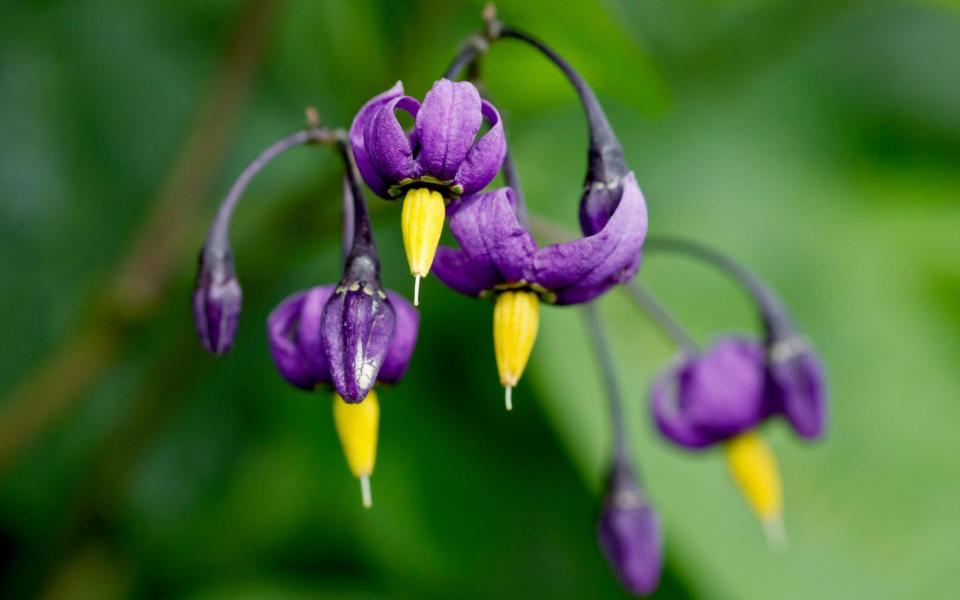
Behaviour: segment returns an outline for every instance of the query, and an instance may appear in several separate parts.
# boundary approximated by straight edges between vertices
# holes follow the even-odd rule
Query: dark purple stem
[[[318,132],[314,130],[303,130],[292,134],[276,142],[263,151],[260,155],[249,164],[235,181],[220,206],[206,238],[205,246],[213,251],[227,247],[229,243],[229,228],[233,213],[245,189],[255,176],[275,158],[291,148],[308,143],[321,141],[318,137]]]
[[[624,415],[622,396],[616,376],[615,365],[607,336],[597,309],[595,303],[588,303],[584,308],[585,320],[594,346],[595,354],[601,366],[601,372],[607,394],[613,439],[615,463],[629,464],[628,446]]]
[[[764,282],[745,267],[730,257],[701,243],[679,238],[651,236],[645,242],[644,247],[646,251],[661,251],[681,253],[713,265],[734,279],[751,297],[757,305],[765,332],[767,346],[771,345],[774,341],[794,335],[795,329],[791,319],[783,303],[769,285]]]
[[[495,29],[500,38],[512,38],[523,42],[537,49],[561,70],[576,90],[586,114],[588,122],[589,139],[587,181],[616,182],[629,172],[624,160],[622,147],[596,97],[594,92],[574,68],[551,48],[540,40],[522,31],[506,26],[501,26]]]
[[[346,218],[348,212],[352,212],[353,220],[352,243],[345,259],[344,280],[352,282],[359,281],[379,284],[379,272],[380,266],[370,220],[357,174],[350,147],[345,135],[338,132],[337,147],[344,162],[345,170],[345,187],[352,199],[352,211],[343,210]]]

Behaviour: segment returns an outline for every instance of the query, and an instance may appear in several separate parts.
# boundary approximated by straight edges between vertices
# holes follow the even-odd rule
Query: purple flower
[[[824,414],[823,382],[817,361],[807,352],[783,362],[773,355],[768,359],[761,343],[739,338],[721,338],[706,352],[686,355],[654,381],[651,394],[651,407],[658,430],[673,443],[692,449],[704,448],[732,438],[757,426],[767,418],[779,414],[785,415],[799,435],[809,438],[818,436],[822,430]]]
[[[227,352],[233,343],[242,307],[242,292],[236,277],[231,253],[228,247],[223,247],[218,251],[214,251],[205,246],[200,255],[199,268],[192,299],[194,322],[202,344],[207,351],[220,356]]]
[[[609,475],[606,494],[598,527],[598,539],[602,552],[624,586],[633,594],[645,596],[656,590],[661,575],[663,562],[661,526],[656,513],[639,487],[629,466],[617,462]]]
[[[464,198],[447,208],[451,230],[461,249],[440,246],[432,270],[444,284],[458,292],[472,296],[485,296],[498,291],[526,288],[537,292],[545,301],[562,305],[589,302],[614,285],[626,282],[635,275],[647,227],[647,213],[644,199],[632,172],[623,179],[621,198],[612,214],[599,231],[574,241],[539,248],[530,234],[517,220],[513,191],[506,187]]]
[[[346,402],[359,402],[365,397],[374,381],[392,384],[398,382],[405,373],[415,346],[419,325],[419,314],[408,301],[388,289],[382,298],[379,293],[367,294],[362,289],[337,292],[338,286],[326,285],[298,292],[283,300],[271,313],[268,319],[268,335],[271,353],[280,375],[294,386],[310,391],[318,385],[333,385]],[[392,333],[387,336],[385,322],[389,318],[394,324]],[[347,348],[353,348],[353,356],[348,356]]]
[[[355,160],[364,179],[372,190],[382,197],[390,199],[403,195],[405,189],[419,183],[441,186],[455,196],[474,193],[487,185],[500,169],[507,148],[500,117],[493,105],[482,99],[473,84],[442,79],[434,83],[422,103],[405,94],[401,82],[371,100],[360,109],[351,126],[349,134]],[[415,119],[413,131],[405,132],[396,115],[397,109],[406,112]],[[484,118],[490,125],[490,129],[476,140]]]

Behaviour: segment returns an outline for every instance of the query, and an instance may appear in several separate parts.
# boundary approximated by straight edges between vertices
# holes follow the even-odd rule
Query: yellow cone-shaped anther
[[[415,188],[409,190],[404,198],[401,217],[401,226],[404,246],[411,273],[416,279],[415,286],[414,305],[419,305],[419,289],[420,279],[427,276],[430,270],[442,232],[445,214],[445,207],[443,198],[438,192],[424,188]]]
[[[772,548],[777,549],[782,548],[786,541],[782,521],[782,492],[781,481],[776,460],[772,450],[756,432],[747,432],[729,440],[725,447],[728,464],[732,476],[751,508],[762,522],[765,533]]]
[[[333,407],[335,426],[349,467],[354,476],[360,479],[364,507],[370,508],[372,502],[369,481],[374,469],[376,457],[379,417],[379,406],[376,392],[371,390],[362,402],[354,404],[347,404],[339,394],[334,394]]]
[[[539,320],[539,299],[536,293],[528,291],[505,291],[497,297],[494,309],[493,329],[495,352],[500,381],[505,388],[505,402],[507,410],[512,410],[512,388],[516,386],[526,366],[537,335]]]

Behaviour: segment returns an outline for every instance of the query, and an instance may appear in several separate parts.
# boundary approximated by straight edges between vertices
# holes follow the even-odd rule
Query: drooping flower
[[[782,494],[779,474],[773,452],[755,431],[766,419],[779,415],[785,417],[799,435],[806,438],[816,437],[822,432],[825,400],[819,363],[808,348],[802,352],[803,359],[795,362],[798,356],[783,352],[769,355],[761,343],[741,338],[722,338],[704,353],[687,353],[655,380],[651,394],[651,407],[657,428],[663,436],[681,447],[697,450],[723,443],[732,475],[754,511],[761,520],[772,542],[777,543],[782,536]]]
[[[325,314],[331,301],[337,302],[337,286],[325,285],[298,292],[283,300],[271,313],[268,319],[268,336],[272,358],[281,376],[294,386],[307,390],[323,387],[336,388],[336,374],[333,365],[337,363],[339,347],[331,351],[326,343]],[[379,412],[379,401],[375,390],[369,389],[360,402],[347,402],[343,395],[334,390],[334,415],[336,427],[351,471],[361,482],[364,503],[367,507],[371,503],[369,481],[375,466]],[[392,336],[386,343],[386,352],[377,372],[373,376],[378,383],[397,384],[405,373],[415,347],[419,326],[419,314],[408,301],[393,291],[387,290],[381,300],[390,304],[396,315],[396,327]]]
[[[661,576],[663,562],[661,525],[658,516],[643,491],[638,485],[633,471],[628,464],[617,460],[608,476],[607,485],[597,531],[599,544],[604,555],[623,585],[633,594],[645,596],[656,590]]]
[[[451,231],[459,244],[459,249],[443,246],[438,248],[433,270],[437,277],[450,288],[468,296],[491,297],[495,300],[494,319],[494,336],[499,374],[510,407],[510,394],[523,372],[537,332],[540,301],[561,305],[577,304],[591,301],[615,285],[626,282],[635,275],[647,227],[646,202],[631,172],[623,179],[622,194],[615,210],[599,231],[574,241],[540,247],[518,219],[513,190],[504,188],[463,198],[447,208]]]
[[[414,304],[418,303],[419,281],[429,273],[443,225],[445,203],[480,190],[488,184],[500,169],[507,148],[500,117],[493,105],[482,99],[473,84],[442,79],[435,83],[422,102],[406,95],[400,82],[364,105],[354,119],[349,134],[355,160],[363,178],[374,192],[387,199],[405,197],[401,222],[405,249],[412,274],[416,279]],[[407,134],[397,117],[396,110],[407,112],[415,121],[413,130]],[[484,119],[491,128],[477,139]]]

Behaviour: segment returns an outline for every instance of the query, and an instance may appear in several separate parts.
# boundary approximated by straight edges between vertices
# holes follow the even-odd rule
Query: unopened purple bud
[[[376,281],[351,281],[344,279],[328,301],[324,310],[322,322],[322,337],[334,387],[347,403],[357,403],[363,400],[375,382],[389,350],[396,330],[396,314],[384,291]]]
[[[192,300],[195,324],[201,341],[206,350],[216,355],[221,355],[227,352],[233,344],[242,305],[242,291],[236,278],[230,246],[214,249],[203,248],[199,258],[199,268]]]
[[[624,586],[633,594],[643,596],[653,593],[657,587],[661,576],[663,560],[661,526],[657,514],[636,482],[634,474],[627,464],[617,463],[609,474],[604,502],[598,526],[598,539],[602,552]]]

